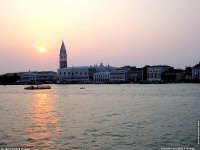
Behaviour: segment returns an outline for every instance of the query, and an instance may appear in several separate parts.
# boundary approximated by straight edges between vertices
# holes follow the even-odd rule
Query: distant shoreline
[[[159,84],[199,84],[200,82],[178,82],[180,83],[176,82],[178,83],[50,83],[46,84],[48,83],[40,84],[2,84],[0,83],[1,86],[17,85],[79,85],[77,84],[82,85],[109,85],[113,84],[111,85],[116,84],[130,84],[128,85],[133,84],[133,85],[136,84],[143,84],[148,85],[148,84],[152,85]]]

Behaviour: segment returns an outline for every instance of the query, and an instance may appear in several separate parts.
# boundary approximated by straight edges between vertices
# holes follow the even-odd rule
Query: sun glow
[[[40,53],[45,53],[46,51],[46,49],[42,47],[39,47],[38,50]]]
[[[45,48],[42,46],[38,46],[35,44],[33,44],[34,50],[35,48],[38,52],[43,53],[47,52],[46,48]]]

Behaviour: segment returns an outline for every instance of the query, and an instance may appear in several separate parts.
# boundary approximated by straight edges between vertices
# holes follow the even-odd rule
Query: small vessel
[[[35,86],[30,86],[23,88],[26,90],[38,90],[51,89],[51,86],[47,85],[46,86],[42,85],[39,85]]]

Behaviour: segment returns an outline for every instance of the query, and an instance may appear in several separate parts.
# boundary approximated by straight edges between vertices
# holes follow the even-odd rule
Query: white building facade
[[[58,73],[59,79],[61,82],[62,83],[88,83],[92,81],[93,81],[93,74],[95,71],[96,73],[95,68],[88,66],[83,66],[79,67],[70,67],[59,69],[58,68]]]
[[[114,70],[115,68],[116,67],[104,66],[82,66],[78,67],[70,67],[58,69],[58,73],[59,79],[61,83],[91,83],[95,81],[94,77],[99,79],[101,78],[105,80],[107,83],[107,79],[108,81],[110,77],[108,74],[109,71],[110,73],[110,70]],[[96,73],[95,77],[94,75]],[[101,75],[101,76],[98,75],[102,74]]]
[[[147,69],[147,81],[152,82],[160,82],[162,81],[161,76],[163,72],[173,68],[174,67],[163,65],[158,65],[154,66],[148,66]]]
[[[94,73],[94,82],[97,83],[106,83],[110,82],[110,72],[97,72],[99,73]]]

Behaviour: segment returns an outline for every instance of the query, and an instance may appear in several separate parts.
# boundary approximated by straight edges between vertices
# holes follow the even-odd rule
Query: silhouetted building
[[[19,73],[9,73],[1,75],[0,76],[0,85],[5,84],[3,85],[10,84],[16,84],[17,82],[20,78]]]
[[[161,75],[161,80],[166,83],[177,83],[184,82],[185,78],[185,72],[183,70],[179,69],[170,69],[166,71],[164,71]]]
[[[143,81],[147,81],[147,68],[151,66],[146,65],[146,66],[142,68],[142,79]]]
[[[192,80],[192,68],[190,67],[186,67],[185,72],[185,82],[191,82]]]

